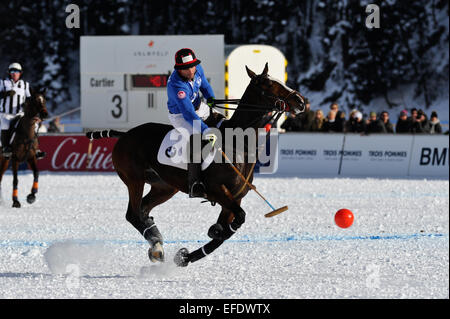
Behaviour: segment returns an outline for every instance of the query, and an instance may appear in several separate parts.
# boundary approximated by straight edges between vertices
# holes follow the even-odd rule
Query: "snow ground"
[[[183,246],[193,251],[209,240],[206,233],[218,216],[219,208],[200,203],[200,199],[188,199],[186,194],[179,193],[171,200],[156,208],[152,213],[165,240],[166,263],[153,265],[147,258],[148,245],[139,234],[124,218],[128,199],[126,188],[115,174],[81,174],[41,173],[38,200],[31,206],[24,201],[32,183],[32,175],[26,171],[19,176],[19,197],[22,203],[22,209],[12,209],[10,200],[12,177],[9,173],[3,179],[3,202],[0,206],[0,298],[249,298],[253,299],[280,298],[449,298],[449,180],[349,178],[303,178],[257,177],[254,184],[275,207],[290,206],[288,211],[271,218],[263,217],[270,209],[253,191],[248,194],[242,205],[247,214],[246,222],[232,238],[209,256],[184,268],[177,268],[172,262],[174,254]],[[355,223],[349,229],[340,229],[334,223],[334,212],[344,207],[354,211]]]

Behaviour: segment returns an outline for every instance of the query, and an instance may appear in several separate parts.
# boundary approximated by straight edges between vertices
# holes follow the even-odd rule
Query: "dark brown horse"
[[[12,148],[12,154],[10,158],[6,158],[0,155],[0,192],[2,178],[8,167],[10,160],[13,173],[13,196],[12,194],[13,203],[12,207],[19,208],[21,207],[18,197],[18,178],[17,174],[20,163],[27,162],[34,175],[34,180],[31,192],[27,197],[27,202],[31,204],[35,201],[36,197],[35,195],[38,191],[38,184],[39,172],[37,166],[36,152],[38,149],[38,140],[36,132],[36,124],[48,116],[48,112],[46,108],[45,90],[37,92],[32,92],[31,97],[26,99],[24,106],[24,115],[13,120],[10,126],[15,127],[13,135]]]
[[[180,191],[188,193],[187,171],[159,163],[157,159],[158,150],[164,137],[173,127],[168,125],[148,123],[132,129],[125,133],[115,131],[91,132],[87,133],[87,138],[116,137],[120,137],[114,148],[112,156],[115,169],[122,180],[126,184],[129,194],[129,201],[126,218],[144,237],[150,243],[149,256],[152,261],[164,261],[163,245],[162,237],[153,219],[149,214],[152,209],[168,200]],[[184,248],[178,251],[175,257],[175,263],[179,266],[187,266],[189,262],[197,261],[213,251],[234,234],[245,221],[245,213],[240,204],[242,199],[250,189],[228,163],[213,163],[207,169],[202,172],[207,191],[207,200],[213,203],[218,203],[222,208],[217,223],[210,227],[208,235],[213,239],[201,248],[191,253]],[[247,68],[247,72],[251,80],[231,119],[224,121],[220,128],[222,133],[227,128],[257,129],[264,126],[263,118],[270,111],[282,112],[286,111],[299,112],[304,111],[304,98],[298,93],[268,75],[268,64],[259,76]],[[248,177],[248,181],[252,182],[254,163],[233,163],[243,175]],[[151,184],[150,192],[142,198],[145,183]]]

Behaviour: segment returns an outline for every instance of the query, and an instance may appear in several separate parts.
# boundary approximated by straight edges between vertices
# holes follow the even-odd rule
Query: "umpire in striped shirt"
[[[29,83],[21,79],[22,73],[22,66],[18,63],[11,63],[8,68],[8,77],[0,80],[0,117],[1,139],[2,150],[3,156],[8,157],[11,155],[10,137],[8,133],[12,119],[18,115],[23,115],[23,106],[25,102],[25,99],[31,96]]]

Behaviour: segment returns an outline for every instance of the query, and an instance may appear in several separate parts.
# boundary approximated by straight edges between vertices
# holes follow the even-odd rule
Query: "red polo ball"
[[[354,215],[353,214],[350,210],[346,209],[341,209],[337,211],[335,215],[335,221],[336,225],[342,228],[346,228],[350,227],[353,223],[354,219]]]

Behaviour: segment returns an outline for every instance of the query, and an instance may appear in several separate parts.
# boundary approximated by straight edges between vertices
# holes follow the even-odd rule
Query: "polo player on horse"
[[[2,148],[2,153],[3,157],[8,158],[12,156],[11,142],[15,128],[11,127],[11,123],[16,117],[20,117],[24,115],[24,106],[26,99],[31,97],[29,82],[25,81],[21,79],[23,71],[22,66],[16,62],[9,65],[8,70],[8,79],[0,79],[0,125],[1,131],[0,136],[0,141]],[[36,155],[38,159],[44,157],[46,153],[37,150]]]
[[[169,119],[174,128],[178,130],[181,134],[188,132],[190,139],[188,170],[189,197],[206,197],[206,188],[201,178],[201,160],[194,160],[193,140],[196,138],[201,138],[201,134],[205,133],[204,136],[213,146],[217,138],[209,129],[204,121],[210,116],[210,106],[214,100],[214,93],[212,88],[204,75],[204,71],[193,51],[187,48],[183,48],[175,53],[175,71],[170,76],[167,87],[168,99]],[[203,102],[199,92],[200,91],[207,100],[208,105]],[[198,128],[193,122],[201,123]]]

